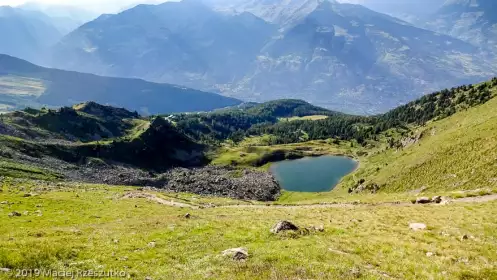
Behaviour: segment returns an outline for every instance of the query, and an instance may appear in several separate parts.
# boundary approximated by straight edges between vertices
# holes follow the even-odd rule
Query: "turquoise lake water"
[[[321,156],[323,157],[307,158],[280,162],[272,164],[270,171],[276,178],[284,190],[299,192],[324,192],[332,190],[340,181],[343,177],[354,171],[357,167],[358,163],[350,158],[338,156]]]

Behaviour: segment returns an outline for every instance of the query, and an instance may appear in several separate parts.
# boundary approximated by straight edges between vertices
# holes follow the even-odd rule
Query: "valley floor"
[[[3,179],[0,195],[0,268],[9,268],[10,272],[0,272],[0,279],[14,278],[17,269],[37,269],[59,271],[106,271],[110,270],[123,271],[133,279],[212,279],[482,279],[497,279],[497,261],[497,201],[491,201],[495,195],[484,196],[490,201],[484,202],[469,199],[445,205],[380,204],[398,199],[385,194],[381,196],[364,195],[366,201],[379,205],[353,203],[335,207],[308,207],[244,206],[251,203],[220,198],[158,192],[127,187],[115,187],[69,183],[44,183],[25,180]],[[280,220],[289,220],[302,227],[323,226],[325,231],[312,231],[307,234],[272,234],[268,230]],[[247,260],[237,261],[220,255],[225,249],[247,247],[249,255]],[[424,223],[428,227],[417,232],[410,229],[410,223]],[[14,211],[22,215],[9,217]],[[235,207],[221,206],[239,204]]]

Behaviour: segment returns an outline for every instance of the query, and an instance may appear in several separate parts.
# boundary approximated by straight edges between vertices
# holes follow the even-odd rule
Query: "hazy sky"
[[[126,7],[134,4],[145,3],[159,3],[168,1],[166,0],[34,0],[0,0],[0,6],[4,5],[8,5],[15,6],[23,4],[27,2],[37,2],[47,4],[51,4],[72,6],[76,6],[90,10],[101,12],[110,12],[118,10],[123,7]]]
[[[181,1],[179,0],[0,0],[0,5],[9,5],[14,6],[22,4],[26,2],[38,2],[47,4],[51,4],[75,6],[101,13],[109,13],[116,12],[124,8],[129,8],[135,4],[146,3],[160,3],[168,1]],[[402,5],[407,2],[415,3],[419,0],[337,0],[340,2],[345,2],[357,4],[372,4],[384,7],[397,6]],[[431,0],[439,2],[444,0]],[[430,0],[423,0],[425,2]]]

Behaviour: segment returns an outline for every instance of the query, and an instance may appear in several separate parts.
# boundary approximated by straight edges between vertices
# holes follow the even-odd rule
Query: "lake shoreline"
[[[358,170],[360,163],[357,159],[344,155],[323,155],[321,156],[307,156],[292,160],[286,160],[274,163],[269,167],[269,171],[277,180],[283,190],[293,192],[329,192],[338,186],[344,177]]]

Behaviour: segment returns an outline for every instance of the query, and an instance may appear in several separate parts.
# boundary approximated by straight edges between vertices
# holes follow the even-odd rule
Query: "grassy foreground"
[[[17,269],[90,270],[112,270],[125,271],[133,279],[255,279],[497,279],[497,230],[497,201],[478,204],[452,204],[441,206],[363,206],[339,208],[228,208],[220,207],[200,209],[176,208],[143,199],[123,199],[123,195],[133,188],[80,185],[73,187],[63,184],[42,186],[4,181],[0,195],[0,227],[0,268],[10,268],[11,272],[0,272],[0,279],[12,278]],[[292,221],[300,226],[323,225],[326,230],[306,235],[273,235],[269,231],[272,225],[283,219]],[[247,247],[250,257],[245,261],[235,261],[220,255],[223,250],[237,247]],[[411,231],[408,224],[413,222],[425,223],[428,227],[425,231]],[[22,213],[21,217],[7,217],[13,210]],[[31,197],[24,197],[25,192],[38,194]],[[191,214],[190,219],[184,217],[187,212]],[[469,239],[460,239],[465,234]]]

